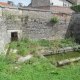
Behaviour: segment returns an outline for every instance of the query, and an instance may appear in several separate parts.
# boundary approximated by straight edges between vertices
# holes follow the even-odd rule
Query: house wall
[[[79,5],[80,4],[80,0],[67,0],[74,3],[72,4],[74,5]]]
[[[64,1],[62,0],[32,0],[32,5],[33,7],[44,6],[48,6],[52,5],[59,6],[68,6],[66,7],[71,6],[73,5],[69,2],[65,0]]]
[[[80,0],[77,0],[77,5],[80,4]]]
[[[50,5],[50,1],[48,0],[33,0],[32,1],[31,0],[32,4],[33,7],[44,6],[49,6]]]
[[[53,5],[58,6],[68,6],[66,7],[71,6],[73,5],[69,2],[65,0],[64,1],[62,0],[50,0],[51,5],[53,2]]]

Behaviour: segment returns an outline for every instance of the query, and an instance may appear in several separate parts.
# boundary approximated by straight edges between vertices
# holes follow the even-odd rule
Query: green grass
[[[42,57],[43,56],[41,56],[37,54],[33,53],[34,57],[27,61],[26,61],[23,63],[16,63],[11,61],[11,62],[7,60],[5,56],[1,55],[3,56],[0,55],[0,79],[3,80],[80,80],[80,63],[78,63],[75,65],[65,66],[61,68],[57,68],[53,65],[51,65],[47,59]],[[15,67],[18,67],[18,69],[15,69]],[[8,57],[9,59],[9,56]]]
[[[50,22],[56,23],[60,21],[59,20],[57,16],[55,16],[51,18]]]
[[[33,52],[34,50],[35,52],[38,47],[47,47],[52,50],[56,50],[60,48],[69,47],[76,47],[78,45],[76,42],[75,43],[73,38],[58,40],[59,39],[53,40],[44,40],[32,41],[26,38],[22,38],[21,41],[15,41],[10,44],[10,48],[13,49],[17,49],[18,50],[18,54],[24,56]]]
[[[76,65],[73,63],[71,65],[62,67],[63,68],[56,68],[54,64],[53,66],[49,61],[49,60],[36,53],[37,48],[40,47],[47,47],[51,49],[63,48],[64,47],[70,46],[74,46],[78,45],[74,42],[74,39],[70,38],[71,39],[57,40],[50,40],[52,41],[47,40],[31,41],[30,40],[26,38],[22,38],[21,41],[17,42],[17,41],[11,43],[10,45],[10,49],[17,49],[18,51],[17,53],[19,54],[13,54],[10,52],[7,56],[1,55],[0,56],[0,80],[80,80],[80,65],[79,61]],[[23,63],[16,63],[19,56],[20,55],[24,56],[28,54],[32,54],[34,56],[29,60],[28,60]],[[14,67],[18,67],[17,69]]]
[[[75,5],[71,6],[71,10],[72,9],[77,12],[80,12],[80,3],[79,5]]]

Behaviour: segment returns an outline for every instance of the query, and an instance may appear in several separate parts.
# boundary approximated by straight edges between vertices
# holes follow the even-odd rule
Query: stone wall
[[[18,33],[18,37],[19,39],[23,36],[28,38],[32,40],[36,40],[45,39],[50,40],[59,39],[63,39],[69,37],[75,37],[75,38],[79,43],[80,41],[79,42],[80,38],[80,13],[76,14],[72,14],[60,13],[51,12],[50,10],[46,10],[32,9],[21,9],[20,11],[18,10],[13,11],[11,8],[10,11],[8,10],[10,14],[14,14],[24,16],[26,15],[30,17],[28,19],[26,23],[25,21],[25,17],[22,22],[17,16],[17,19],[16,19],[12,21],[11,19],[7,20],[1,17],[0,18],[0,51],[1,53],[4,49],[5,44],[9,43],[11,40],[11,32],[16,32]],[[51,23],[50,20],[53,16],[57,16],[59,20],[59,22],[55,23]],[[3,9],[3,11],[7,11],[7,9]]]
[[[5,16],[9,14],[10,15],[11,14],[16,16],[21,15],[22,15],[22,10],[17,9],[19,8],[14,8],[8,7],[10,8],[5,7],[7,8],[2,8],[2,15]]]
[[[7,36],[7,30],[4,19],[0,17],[0,53],[3,51],[5,46],[8,42],[8,36],[7,38],[8,34]]]
[[[23,29],[23,36],[25,36],[29,38],[30,39],[34,39],[32,40],[36,39],[35,40],[43,39],[52,40],[57,39],[61,39],[65,38],[65,36],[69,23],[67,23],[64,21],[59,22],[55,24],[49,22],[43,19],[38,19],[37,18],[38,22],[34,22],[34,21],[26,23],[28,24],[24,26]],[[43,21],[44,21],[44,22],[43,23]]]
[[[61,16],[57,16],[59,18],[59,22],[57,23],[51,23],[50,20],[54,15],[55,17],[55,14],[58,14],[56,13],[52,13],[49,11],[35,11],[31,10],[33,11],[29,10],[31,11],[24,10],[23,13],[24,15],[28,15],[29,17],[29,19],[26,25],[24,22],[23,29],[23,36],[24,36],[30,39],[34,40],[35,38],[35,40],[44,39],[50,40],[57,39],[62,39],[66,37],[66,36],[65,37],[69,24],[69,20],[70,22],[71,15],[69,15],[65,14],[67,15],[67,19]],[[68,36],[70,36],[70,34],[66,35]]]
[[[11,42],[11,33],[13,32],[17,32],[18,38],[18,40],[20,40],[22,36],[22,24],[21,20],[14,20],[16,21],[12,20],[7,20],[5,23],[7,27],[8,38],[8,42]]]
[[[65,14],[67,16],[65,17],[61,15],[61,16],[56,13],[51,13],[51,11],[47,10],[37,10],[33,9],[35,10],[24,10],[22,11],[24,16],[26,15],[29,16],[28,20],[25,24],[25,18],[24,18],[22,23],[20,19],[14,21],[8,20],[7,20],[5,24],[6,24],[9,38],[9,41],[10,43],[11,33],[12,32],[16,31],[20,33],[20,35],[21,35],[30,39],[33,40],[45,39],[50,40],[57,39],[61,39],[65,38],[66,33],[69,25],[69,20],[70,22],[71,15]],[[50,21],[53,16],[57,16],[59,18],[59,22],[57,23],[51,23]],[[69,34],[68,36],[70,36]]]
[[[10,43],[11,30],[12,32],[17,30],[19,33],[21,30],[21,34],[26,37],[33,40],[33,39],[35,40],[44,39],[48,39],[48,40],[52,39],[50,40],[55,39],[62,39],[66,37],[66,36],[65,37],[69,24],[69,20],[70,22],[71,15],[65,14],[67,17],[63,17],[61,14],[61,12],[60,15],[58,15],[57,14],[59,14],[59,13],[55,13],[56,12],[52,13],[50,10],[46,10],[32,9],[26,9],[28,8],[24,9],[21,9],[20,11],[17,9],[13,9],[13,12],[11,8],[9,9],[7,8],[3,9],[3,13],[4,12],[8,11],[11,15],[12,14],[18,15],[14,13],[19,13],[21,15],[28,15],[29,17],[27,24],[25,24],[25,20],[24,19],[22,23],[20,20],[21,19],[14,20],[16,21],[6,20],[5,24],[7,27],[7,29],[9,40]],[[57,15],[58,18],[59,18],[59,22],[57,23],[52,23],[51,24],[50,19],[54,16],[56,15]],[[66,35],[68,36],[70,36],[70,34]]]
[[[41,18],[47,20],[45,19],[49,19],[53,16],[50,10],[46,10],[34,9],[27,9],[23,10],[23,15],[27,15],[31,18],[36,18],[34,19],[38,18]]]
[[[70,21],[70,24],[67,30],[68,30],[67,33],[70,32],[71,33],[70,36],[75,38],[75,39],[79,44],[80,42],[80,13],[75,13],[77,14],[73,14]]]

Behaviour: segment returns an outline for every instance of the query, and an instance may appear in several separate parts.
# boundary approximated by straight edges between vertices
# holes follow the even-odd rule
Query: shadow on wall
[[[66,33],[65,38],[73,37],[74,38],[76,42],[80,44],[80,13],[74,13],[76,14],[72,14],[68,28]]]

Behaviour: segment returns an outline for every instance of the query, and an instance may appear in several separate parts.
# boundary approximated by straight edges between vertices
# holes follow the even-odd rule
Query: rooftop
[[[55,6],[51,6],[50,9],[55,12],[66,13],[73,13],[74,12],[71,8],[67,7]]]
[[[8,6],[6,7],[10,6],[11,6],[11,5],[5,2],[0,2],[0,6]]]

